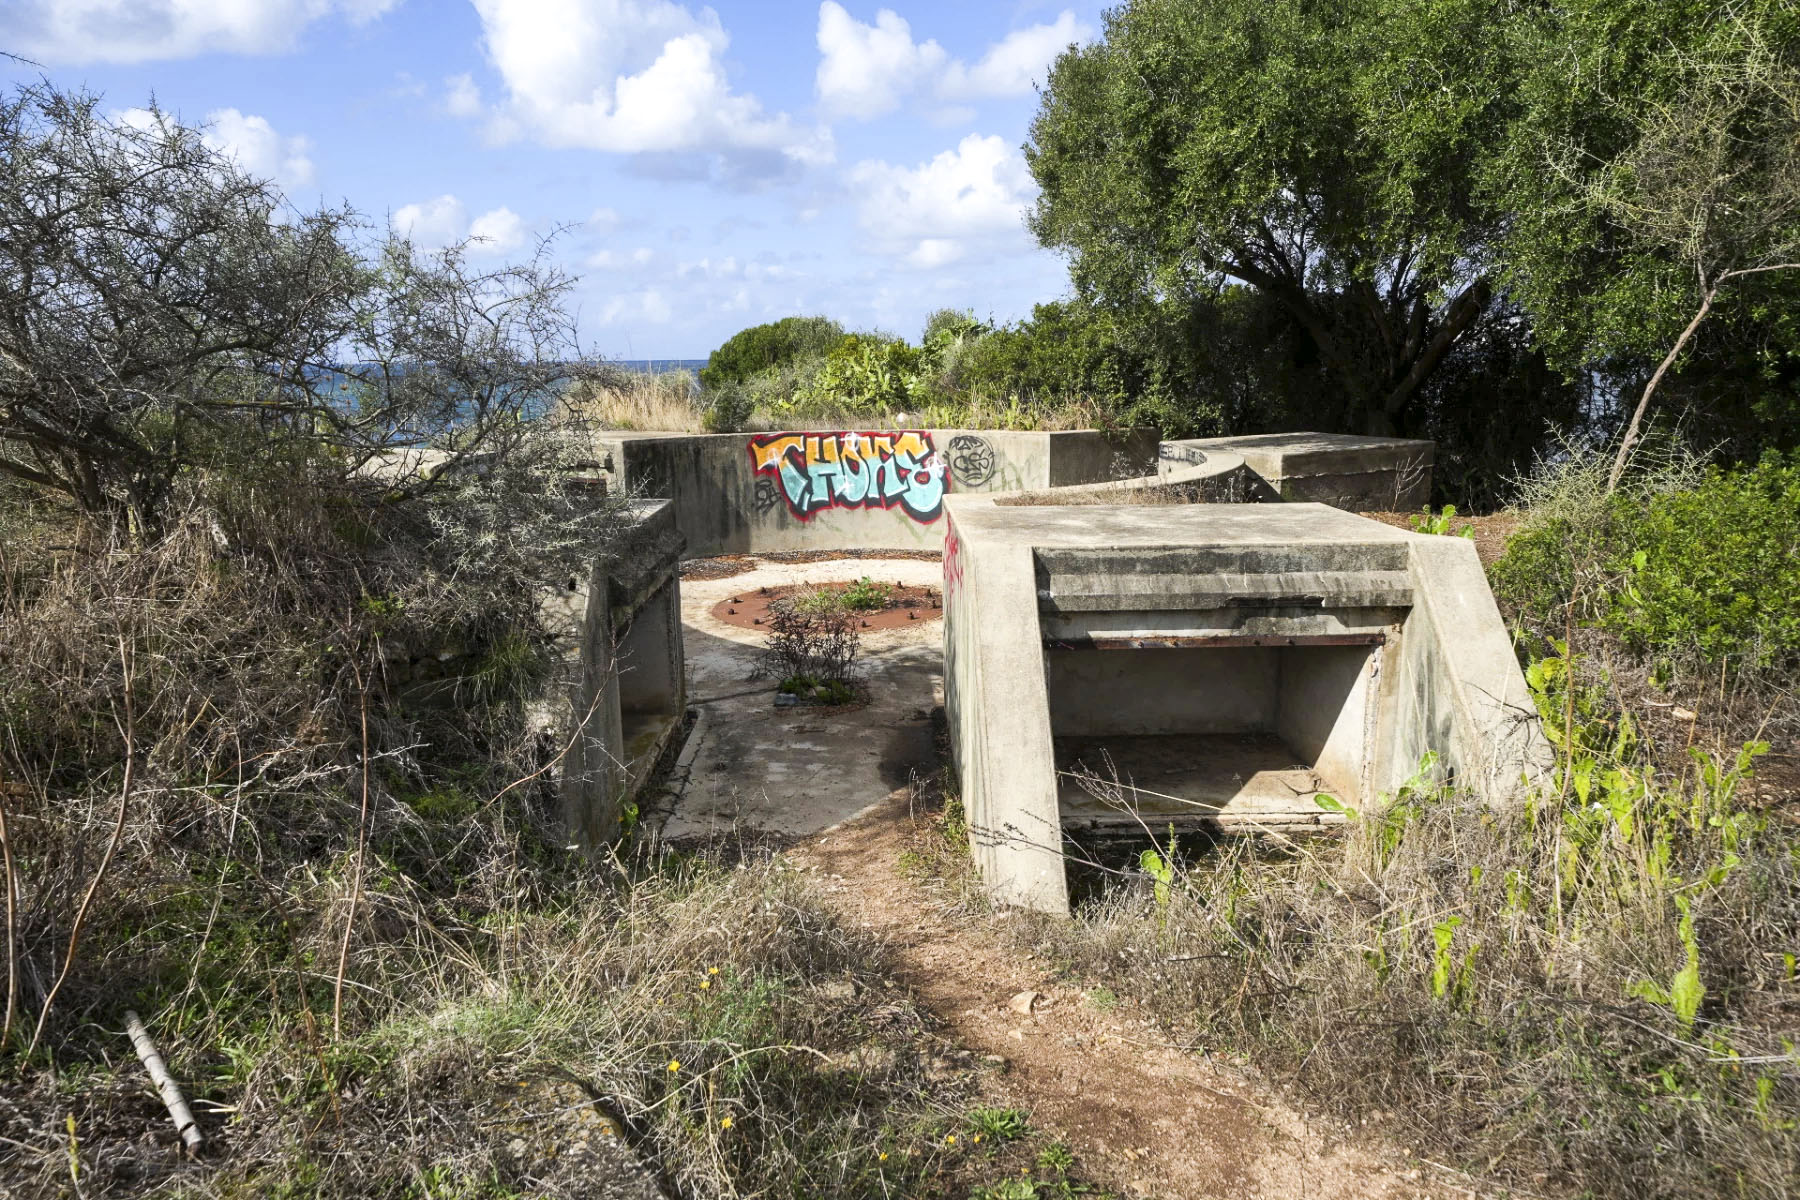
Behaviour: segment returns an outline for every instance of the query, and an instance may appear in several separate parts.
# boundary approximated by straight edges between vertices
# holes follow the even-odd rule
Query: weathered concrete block
[[[561,581],[541,599],[548,623],[559,632],[563,663],[542,723],[561,759],[555,772],[569,844],[591,851],[618,839],[650,771],[682,726],[687,708],[678,569],[684,540],[675,525],[675,506],[667,500],[633,504],[628,523],[595,560],[588,578]]]
[[[1312,830],[1343,819],[1313,800],[1322,791],[1357,809],[1372,806],[1415,772],[1426,751],[1436,752],[1441,774],[1486,796],[1505,799],[1542,774],[1549,752],[1473,547],[1466,540],[1411,534],[1319,504],[1134,506],[1006,505],[984,496],[948,499],[945,590],[946,707],[975,859],[994,894],[1007,903],[1059,913],[1068,907],[1061,852],[1068,833],[1197,828],[1232,830]]]
[[[1430,500],[1435,444],[1425,440],[1303,433],[1283,433],[1163,442],[1160,452],[1160,469],[1166,472],[1184,467],[1194,455],[1228,453],[1240,456],[1264,486],[1251,498],[1324,503],[1350,511],[1412,511]]]

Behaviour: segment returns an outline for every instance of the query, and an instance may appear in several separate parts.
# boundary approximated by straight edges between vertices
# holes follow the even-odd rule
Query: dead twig
[[[333,995],[333,1039],[341,1039],[342,1002],[350,945],[362,891],[367,840],[370,792],[369,777],[368,684],[358,663],[355,670],[359,691],[361,746],[361,799],[351,901],[345,922],[338,960]]]
[[[117,639],[123,678],[123,706],[124,770],[117,818],[105,852],[76,912],[62,968],[45,998],[26,1053],[27,1059],[33,1054],[41,1038],[57,996],[69,977],[78,951],[81,934],[96,895],[105,878],[124,836],[134,778],[136,751],[135,707],[132,694],[135,676],[133,656],[121,631]]]
[[[18,991],[17,952],[17,889],[5,800],[6,791],[4,772],[0,770],[0,869],[5,873],[5,926],[7,983],[4,1016],[0,1023],[0,1050],[10,1042]]]

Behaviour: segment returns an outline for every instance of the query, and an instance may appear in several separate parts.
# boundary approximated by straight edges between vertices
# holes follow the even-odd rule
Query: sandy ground
[[[774,707],[771,682],[748,680],[761,642],[756,634],[716,621],[709,609],[745,588],[854,579],[865,573],[910,584],[936,583],[938,563],[841,560],[806,564],[762,564],[724,579],[683,578],[683,604],[692,701],[702,714],[690,750],[686,789],[662,827],[665,839],[773,835],[794,844],[789,856],[848,923],[873,931],[890,948],[896,972],[962,1046],[1004,1069],[986,1074],[989,1102],[1028,1109],[1034,1124],[1065,1138],[1080,1158],[1082,1175],[1124,1196],[1181,1198],[1408,1197],[1474,1195],[1467,1180],[1411,1163],[1394,1147],[1365,1145],[1347,1129],[1304,1118],[1269,1089],[1230,1065],[1172,1045],[1163,1030],[1120,1009],[1104,1010],[1006,941],[1003,931],[945,910],[899,869],[901,855],[914,835],[909,783],[934,769],[930,710],[942,700],[940,624],[874,632],[865,639],[870,704],[842,711]],[[1041,994],[1026,1013],[1012,1004],[1025,991]]]

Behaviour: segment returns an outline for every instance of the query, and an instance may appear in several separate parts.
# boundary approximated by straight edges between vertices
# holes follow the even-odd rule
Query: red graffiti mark
[[[948,521],[943,554],[944,594],[946,614],[954,597],[961,589],[964,571],[962,544],[953,523]]]
[[[773,433],[753,436],[747,444],[755,476],[773,479],[791,514],[803,521],[826,508],[901,508],[915,520],[928,524],[941,516],[943,495],[950,489],[950,476],[928,433],[921,431],[889,431],[881,432]]]

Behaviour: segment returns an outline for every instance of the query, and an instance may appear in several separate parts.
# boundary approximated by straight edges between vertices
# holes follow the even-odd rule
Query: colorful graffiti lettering
[[[794,517],[804,520],[826,508],[901,508],[915,520],[929,524],[941,515],[943,497],[950,485],[949,474],[928,433],[916,431],[889,432],[776,433],[754,436],[747,445],[756,476],[773,478]]]

